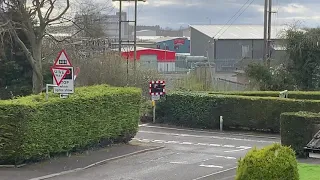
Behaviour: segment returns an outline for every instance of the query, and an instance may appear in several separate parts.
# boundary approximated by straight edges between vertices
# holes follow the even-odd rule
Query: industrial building
[[[161,49],[166,50],[173,51],[177,53],[190,53],[190,39],[186,37],[164,37],[156,39],[150,41],[153,41],[156,45],[157,49]]]
[[[191,45],[190,52],[191,56],[203,56],[208,57],[209,61],[214,61],[216,64],[217,71],[235,71],[235,64],[239,61],[245,59],[250,59],[263,60],[263,54],[264,42],[263,37],[264,29],[263,25],[232,25],[228,26],[220,25],[190,25],[190,35]],[[279,47],[279,44],[281,44],[281,33],[286,28],[283,26],[273,26],[271,34],[272,44],[273,47]],[[271,58],[276,59],[283,55],[283,49],[279,48],[273,48]]]
[[[174,72],[175,70],[175,65],[176,53],[173,51],[149,48],[137,47],[137,54],[136,59],[139,63],[141,68],[142,68],[150,70],[156,70],[159,72]],[[122,53],[122,57],[131,61],[134,59],[134,51],[123,51]]]

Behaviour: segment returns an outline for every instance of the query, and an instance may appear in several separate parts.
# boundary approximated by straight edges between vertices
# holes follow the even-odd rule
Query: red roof
[[[148,48],[145,48],[137,50],[137,60],[140,60],[141,55],[156,55],[159,62],[174,62],[175,60],[176,52],[172,51],[157,49]],[[122,57],[127,58],[129,55],[129,60],[133,60],[134,55],[134,51],[130,51],[128,52],[122,52]]]

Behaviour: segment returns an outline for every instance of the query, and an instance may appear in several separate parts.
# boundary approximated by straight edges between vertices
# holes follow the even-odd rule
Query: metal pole
[[[49,85],[50,84],[46,84],[46,98],[45,98],[47,102],[48,98],[48,95],[49,91],[48,93]]]
[[[211,66],[211,62],[209,60],[209,54],[207,50],[207,60],[209,64],[211,79],[211,84],[212,82],[211,87],[212,88],[214,88],[214,78],[213,67]],[[216,39],[212,38],[212,54],[213,62],[212,60],[213,64],[215,60],[215,47],[214,49],[215,45],[215,40]],[[208,42],[211,43],[211,41]]]
[[[152,100],[153,110],[153,123],[157,122],[156,121],[155,112],[156,107],[156,103],[155,100]]]
[[[267,46],[267,31],[268,21],[267,23],[268,19],[268,0],[265,0],[264,15],[264,41],[263,56],[263,61],[266,66],[266,62]]]
[[[121,53],[121,42],[122,44],[121,40],[122,42],[122,36],[121,38],[122,34],[122,0],[119,0],[119,37],[118,42],[119,40],[119,46],[118,44],[119,48],[118,46],[119,50],[119,53]]]
[[[220,131],[223,131],[223,116],[220,116]]]
[[[134,22],[134,77],[133,75],[134,79],[134,83],[136,83],[136,64],[137,52],[137,46],[136,48],[137,41],[136,43],[137,36],[136,38],[137,32],[137,12],[138,0],[135,0],[135,10],[134,15],[135,13]]]
[[[267,49],[267,67],[270,67],[271,51],[271,25],[272,21],[271,23],[272,13],[272,0],[269,0],[269,5],[268,20],[268,34]]]

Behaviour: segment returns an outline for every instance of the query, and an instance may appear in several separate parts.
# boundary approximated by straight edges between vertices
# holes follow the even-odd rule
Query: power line
[[[232,21],[232,22],[222,33],[218,38],[220,38],[231,26],[242,14],[246,11],[255,0],[253,0],[249,3],[251,4],[248,4],[246,8],[236,17],[237,18],[233,20],[235,21]]]
[[[217,32],[218,33],[214,35],[213,38],[218,35],[227,24],[241,11],[250,0],[247,0],[247,2],[243,4],[239,10],[229,19],[225,25],[223,25],[223,27]]]

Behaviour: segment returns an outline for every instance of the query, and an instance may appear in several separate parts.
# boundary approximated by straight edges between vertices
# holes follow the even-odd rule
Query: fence
[[[236,82],[230,80],[219,78],[213,78],[215,79],[208,78],[201,81],[195,76],[191,74],[185,73],[183,74],[165,74],[163,77],[166,82],[166,87],[168,91],[179,90],[203,91],[241,91],[250,90],[250,89],[247,85]]]

